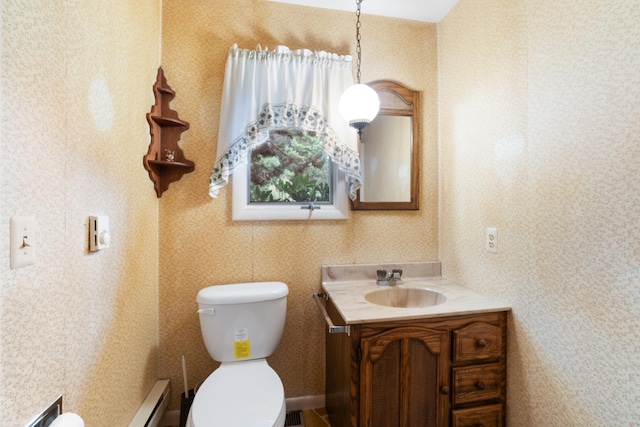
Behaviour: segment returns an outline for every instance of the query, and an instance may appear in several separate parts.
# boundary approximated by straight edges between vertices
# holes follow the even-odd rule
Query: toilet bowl
[[[280,427],[284,425],[286,413],[284,390],[280,379],[273,369],[267,364],[266,360],[253,360],[240,363],[223,364],[210,375],[199,388],[194,400],[187,422],[187,427]]]
[[[187,427],[284,427],[286,411],[283,385],[278,375],[268,364],[266,358],[274,352],[282,336],[286,313],[286,299],[289,289],[283,282],[259,282],[213,286],[200,290],[197,299],[201,330],[205,346],[213,359],[222,363],[204,381],[197,391],[190,409],[187,421]]]

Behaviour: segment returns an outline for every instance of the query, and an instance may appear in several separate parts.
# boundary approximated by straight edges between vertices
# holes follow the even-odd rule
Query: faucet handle
[[[378,269],[380,270],[377,270],[377,278],[380,280],[386,280],[387,278],[387,270],[382,269]]]
[[[394,269],[392,270],[392,274],[394,277],[397,273],[399,275],[396,277],[401,277],[403,272],[403,270],[401,269]]]

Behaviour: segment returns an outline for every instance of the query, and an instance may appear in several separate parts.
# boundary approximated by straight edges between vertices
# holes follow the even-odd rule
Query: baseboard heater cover
[[[158,380],[154,386],[130,423],[128,427],[158,427],[161,419],[169,403],[170,397],[170,380]]]

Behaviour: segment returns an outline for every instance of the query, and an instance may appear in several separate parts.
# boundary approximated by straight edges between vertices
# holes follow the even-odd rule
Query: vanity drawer
[[[502,405],[496,404],[465,409],[453,410],[452,413],[452,427],[503,427],[502,412]]]
[[[502,371],[502,365],[497,363],[466,367],[461,367],[453,368],[453,404],[460,404],[500,398]]]
[[[502,328],[498,326],[482,322],[474,322],[462,328],[453,331],[453,359],[457,362],[480,361],[485,360],[496,359],[500,357],[502,353]]]

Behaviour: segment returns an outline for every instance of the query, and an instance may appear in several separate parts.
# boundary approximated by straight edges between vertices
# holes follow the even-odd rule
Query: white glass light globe
[[[371,88],[365,84],[353,84],[341,96],[339,103],[339,110],[342,117],[352,126],[358,129],[361,129],[372,121],[379,111],[380,103],[377,93]]]

